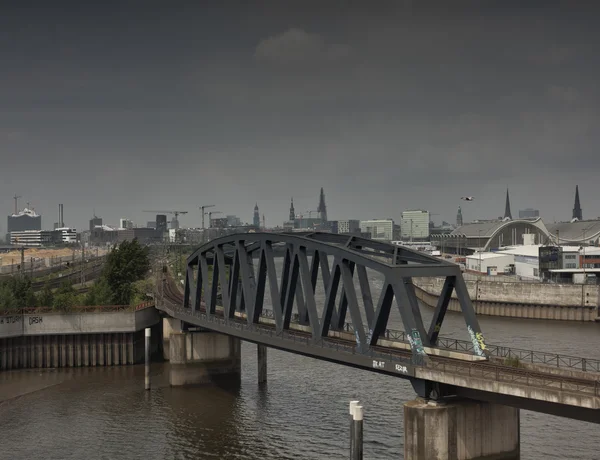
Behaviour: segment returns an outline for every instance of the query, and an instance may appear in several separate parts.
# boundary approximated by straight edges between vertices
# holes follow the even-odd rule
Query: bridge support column
[[[257,347],[258,374],[258,383],[265,383],[267,380],[267,347],[264,345],[258,344]]]
[[[162,322],[163,328],[163,332],[162,336],[163,340],[163,359],[168,360],[170,359],[170,352],[169,348],[170,340],[171,333],[176,332],[180,332],[183,330],[183,326],[182,321],[174,318],[163,318]]]
[[[233,382],[239,382],[241,374],[241,343],[239,339],[214,332],[175,332],[171,333],[169,342],[170,362],[170,386],[200,385],[222,381]]]
[[[443,403],[428,401],[419,398],[404,404],[404,458],[415,460],[509,460],[520,459],[520,442],[519,409],[506,406],[471,400],[459,400]]]

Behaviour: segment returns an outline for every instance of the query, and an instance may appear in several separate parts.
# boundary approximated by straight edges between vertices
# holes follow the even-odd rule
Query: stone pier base
[[[446,403],[427,402],[421,399],[417,399],[404,404],[404,458],[414,460],[515,460],[520,458],[520,440],[519,409],[505,406],[470,400],[459,400]]]
[[[216,332],[172,332],[170,336],[169,345],[170,369],[169,378],[171,386],[177,386],[198,385],[221,382],[231,383],[240,381],[241,371],[241,343],[239,339],[217,333]]]

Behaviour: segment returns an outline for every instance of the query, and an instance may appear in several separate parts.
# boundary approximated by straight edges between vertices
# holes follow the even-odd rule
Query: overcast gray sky
[[[544,8],[523,8],[511,1],[446,2],[321,1],[171,2],[171,6],[151,7],[152,2],[80,2],[40,2],[51,6],[35,8],[0,6],[0,208],[3,215],[11,213],[15,192],[42,213],[44,227],[51,228],[59,203],[64,203],[66,224],[85,228],[94,210],[111,225],[124,216],[142,224],[154,217],[144,209],[178,209],[191,211],[181,222],[185,225],[199,225],[201,204],[215,204],[217,210],[251,221],[255,201],[271,226],[286,220],[291,195],[298,212],[317,209],[319,188],[324,186],[330,219],[398,217],[406,208],[425,208],[438,215],[433,220],[454,221],[461,195],[475,195],[475,202],[463,204],[465,220],[497,217],[503,212],[505,188],[510,187],[514,216],[520,208],[537,207],[547,221],[570,219],[575,187],[579,183],[584,218],[600,217],[599,190],[599,34],[592,8],[566,8],[566,2],[547,1]]]

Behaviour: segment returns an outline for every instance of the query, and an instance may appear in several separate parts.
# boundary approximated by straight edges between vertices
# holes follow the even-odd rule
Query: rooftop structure
[[[515,246],[524,243],[524,235],[534,235],[534,241],[541,245],[550,242],[550,234],[542,220],[540,218],[532,220],[519,219],[515,220],[502,220],[468,223],[448,233],[439,235],[432,235],[432,242],[438,241],[435,245],[442,246],[449,252],[460,254],[469,254],[478,250],[484,251],[493,250],[507,246]]]
[[[548,224],[548,230],[554,241],[558,244],[562,243],[581,244],[585,243],[594,245],[596,246],[600,244],[600,220],[576,220],[569,222],[564,222]]]

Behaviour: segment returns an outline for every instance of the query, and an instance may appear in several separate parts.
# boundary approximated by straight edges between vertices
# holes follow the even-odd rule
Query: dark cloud
[[[0,56],[3,62],[0,95],[1,209],[11,211],[13,194],[25,195],[40,210],[53,217],[57,203],[64,202],[69,223],[82,228],[94,209],[112,223],[129,216],[142,224],[151,218],[140,211],[150,208],[194,208],[207,202],[249,221],[256,200],[271,224],[285,220],[290,196],[296,197],[297,208],[316,209],[319,187],[324,186],[332,218],[398,217],[405,208],[424,207],[438,214],[435,219],[453,220],[461,195],[475,195],[478,199],[464,208],[465,219],[497,216],[503,211],[504,187],[510,186],[514,208],[538,207],[547,219],[569,219],[575,185],[579,183],[585,216],[596,217],[600,209],[591,198],[597,194],[599,95],[596,80],[600,59],[593,44],[599,41],[593,8],[569,8],[565,2],[547,2],[544,8],[523,8],[519,2],[286,2],[260,1],[250,5],[210,2],[184,8],[102,4],[77,8],[0,8]],[[187,224],[199,223],[200,216],[191,212],[182,221]]]

